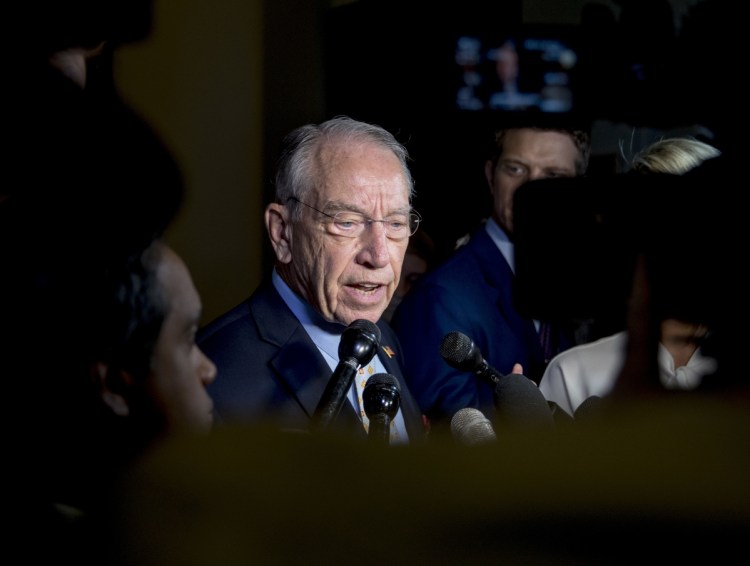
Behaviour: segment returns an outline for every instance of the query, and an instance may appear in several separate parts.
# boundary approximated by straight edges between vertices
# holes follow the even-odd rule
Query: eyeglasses
[[[334,235],[352,238],[358,237],[364,232],[365,226],[377,222],[382,223],[388,238],[392,240],[402,240],[414,234],[417,230],[422,219],[418,212],[413,210],[408,213],[395,214],[383,219],[378,220],[370,218],[361,213],[349,211],[339,211],[332,215],[322,211],[303,202],[295,197],[290,197],[287,201],[293,200],[331,219],[327,224],[329,232]]]

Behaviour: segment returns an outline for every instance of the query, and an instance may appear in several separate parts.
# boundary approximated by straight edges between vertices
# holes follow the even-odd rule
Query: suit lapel
[[[250,306],[259,333],[262,339],[278,348],[276,355],[271,358],[270,363],[276,374],[276,378],[304,409],[308,416],[312,417],[323,394],[332,372],[325,360],[307,333],[270,282],[258,293],[259,299]],[[345,402],[337,421],[351,424],[360,422],[357,414],[349,402]]]
[[[513,294],[514,275],[505,258],[485,230],[480,228],[468,245],[474,245],[474,252],[488,282],[497,291],[496,303],[501,315],[510,327],[514,336],[523,336],[525,349],[531,348],[532,352],[541,357],[542,353],[537,333],[532,320],[523,318],[518,312],[515,306]]]
[[[284,384],[286,389],[292,393],[305,410],[308,416],[312,416],[323,393],[332,372],[302,327],[298,326],[287,342],[280,345],[276,354],[270,362],[276,372],[277,379]]]

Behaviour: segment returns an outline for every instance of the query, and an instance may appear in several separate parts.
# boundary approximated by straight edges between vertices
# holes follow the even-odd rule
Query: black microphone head
[[[380,373],[371,376],[367,381],[364,387],[362,394],[363,407],[368,418],[372,419],[374,415],[385,414],[391,419],[395,418],[399,408],[400,402],[400,385],[396,377],[390,374],[384,373]]]
[[[451,420],[451,431],[454,438],[462,444],[469,445],[476,445],[491,442],[496,440],[496,435],[489,419],[480,411],[474,408],[465,408],[456,412]]]
[[[340,340],[338,352],[340,360],[356,360],[357,365],[365,365],[369,363],[375,355],[380,344],[381,334],[380,330],[375,323],[365,319],[357,319],[350,324],[344,331]]]
[[[584,400],[575,410],[573,417],[576,423],[589,421],[601,416],[606,406],[605,401],[601,396],[592,395]]]
[[[535,383],[524,375],[516,374],[509,374],[498,381],[494,394],[494,403],[496,410],[494,424],[519,429],[529,429],[534,428],[549,429],[554,427],[553,413],[548,402]]]
[[[400,384],[397,378],[391,374],[385,373],[380,373],[373,375],[368,379],[366,383],[365,388],[372,387],[385,386],[395,388],[396,391],[400,393]]]
[[[454,368],[466,371],[477,371],[482,367],[483,361],[481,353],[470,338],[461,332],[454,331],[445,335],[440,346],[440,354],[445,361]]]

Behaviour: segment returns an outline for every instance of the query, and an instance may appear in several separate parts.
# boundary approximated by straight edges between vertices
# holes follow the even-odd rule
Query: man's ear
[[[129,415],[130,411],[130,407],[128,401],[128,392],[134,382],[133,377],[127,371],[111,369],[109,365],[103,362],[98,362],[92,366],[92,375],[98,386],[99,395],[103,403],[112,410],[115,415],[124,417]]]
[[[266,226],[274,252],[279,262],[284,263],[290,263],[292,259],[291,240],[291,234],[292,228],[289,219],[289,212],[286,206],[276,203],[271,203],[266,208],[264,217]]]

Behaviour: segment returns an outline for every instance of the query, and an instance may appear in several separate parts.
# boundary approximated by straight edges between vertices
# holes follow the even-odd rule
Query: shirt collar
[[[341,324],[327,321],[305,300],[290,288],[274,269],[272,273],[272,283],[294,315],[319,349],[334,360],[338,360],[338,351],[341,335],[346,327]]]
[[[488,234],[506,260],[512,272],[515,273],[514,244],[503,229],[493,218],[489,218],[485,224],[485,229]]]

